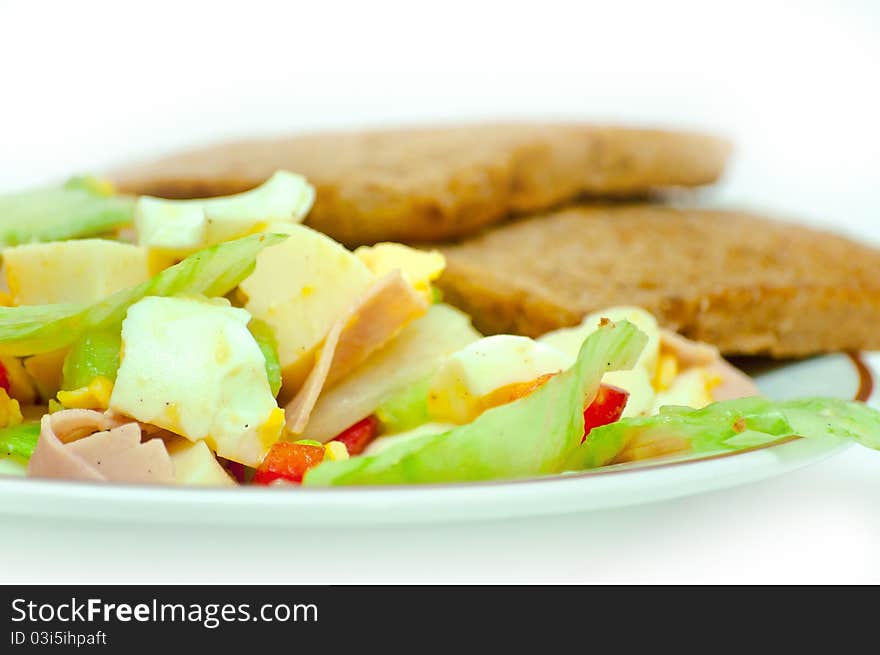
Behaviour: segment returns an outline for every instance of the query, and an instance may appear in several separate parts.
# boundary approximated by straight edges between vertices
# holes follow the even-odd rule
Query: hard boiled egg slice
[[[234,195],[204,199],[174,200],[143,196],[139,198],[135,210],[135,223],[139,244],[153,251],[170,256],[183,257],[199,249],[261,230],[271,223],[279,221],[299,223],[310,210],[315,197],[315,190],[302,176],[285,171],[278,171],[261,185],[249,191]]]
[[[543,335],[538,341],[565,353],[568,357],[568,366],[574,363],[581,346],[588,336],[598,329],[601,319],[606,318],[612,321],[628,320],[648,336],[648,341],[637,363],[631,370],[610,372],[603,376],[603,382],[626,390],[630,394],[623,415],[625,417],[649,414],[653,406],[655,392],[651,382],[655,374],[657,365],[660,339],[659,327],[654,316],[640,307],[618,306],[592,313],[585,318],[578,327],[560,329]]]
[[[218,455],[249,466],[257,466],[273,443],[279,439],[284,424],[283,411],[278,408],[269,384],[263,354],[247,327],[251,317],[245,310],[234,308],[222,300],[148,297],[132,305],[122,326],[123,351],[120,368],[110,400],[110,408],[117,412],[165,429],[194,441],[203,440]]]
[[[719,384],[720,380],[717,375],[702,367],[694,367],[680,374],[675,377],[668,389],[658,392],[655,397],[651,414],[657,414],[661,407],[669,405],[684,406],[699,409],[708,405],[713,402],[713,389]]]
[[[498,392],[513,385],[532,382],[543,376],[556,373],[568,367],[572,363],[567,355],[551,347],[526,337],[507,335],[496,335],[483,338],[454,353],[445,360],[434,376],[428,391],[428,413],[434,420],[461,424],[470,422],[485,410],[509,400],[515,399],[516,394],[507,395]]]

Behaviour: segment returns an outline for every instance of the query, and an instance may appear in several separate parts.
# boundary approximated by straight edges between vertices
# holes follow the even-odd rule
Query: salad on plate
[[[278,487],[440,483],[531,478],[662,457],[686,458],[755,447],[794,437],[849,440],[880,449],[880,413],[860,402],[815,398],[775,402],[762,397],[750,378],[723,359],[717,349],[662,329],[651,314],[637,307],[611,307],[587,316],[579,326],[553,331],[535,339],[512,335],[481,336],[464,313],[444,303],[434,284],[446,266],[441,253],[391,242],[349,249],[303,224],[316,193],[304,177],[280,170],[260,187],[237,195],[198,200],[176,200],[118,195],[108,183],[89,177],[71,179],[66,185],[0,196],[0,235],[5,285],[0,304],[0,474],[94,482],[203,486],[269,485]]]

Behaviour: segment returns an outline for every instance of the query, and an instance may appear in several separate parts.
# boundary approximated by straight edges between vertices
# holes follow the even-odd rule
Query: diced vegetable
[[[376,410],[375,415],[387,432],[394,433],[408,431],[430,421],[427,404],[428,392],[432,377],[428,376],[422,380],[406,386],[383,402]]]
[[[11,384],[8,371],[5,365],[0,361],[0,389],[4,390],[11,395]]]
[[[64,361],[62,389],[67,391],[88,387],[97,377],[102,377],[112,382],[115,381],[120,364],[121,336],[120,328],[108,328],[88,331],[73,344]]]
[[[752,397],[714,403],[700,410],[672,406],[663,408],[657,416],[627,418],[593,430],[587,440],[572,453],[566,467],[571,470],[594,468],[616,462],[640,460],[665,455],[690,456],[736,450],[765,444],[793,436],[830,439],[849,439],[869,448],[880,449],[880,412],[863,404],[835,399],[806,399],[776,402],[762,398]]]
[[[329,461],[340,461],[349,459],[350,455],[344,443],[337,441],[331,441],[325,444],[324,443],[325,455],[325,459]]]
[[[370,443],[378,436],[380,424],[377,418],[371,415],[355,424],[344,431],[332,440],[344,444],[350,456],[351,455],[360,455]]]
[[[603,319],[613,321],[628,320],[648,336],[648,342],[637,363],[630,370],[610,372],[603,379],[603,383],[627,390],[629,394],[623,416],[634,416],[650,414],[653,406],[655,392],[651,382],[656,373],[661,333],[655,317],[644,309],[631,306],[614,306],[601,309],[585,317],[579,326],[563,328],[542,335],[538,341],[558,349],[568,354],[573,360],[584,339],[597,328]]]
[[[584,406],[596,396],[602,375],[607,371],[633,366],[646,342],[646,336],[629,322],[604,325],[586,339],[574,366],[555,376],[530,395],[503,406],[488,410],[471,423],[438,435],[428,435],[394,445],[374,456],[366,456],[342,462],[328,462],[309,472],[305,479],[307,485],[420,483],[529,477],[562,471],[571,453],[582,442],[584,426]]]
[[[278,342],[274,332],[268,324],[258,319],[252,319],[249,324],[248,328],[253,336],[265,359],[266,370],[272,394],[277,397],[282,385],[282,380],[281,367],[278,354]]]
[[[260,234],[247,237],[208,248],[189,257],[182,262],[165,270],[141,285],[119,292],[100,302],[89,306],[73,305],[41,305],[14,307],[0,307],[0,354],[22,356],[58,350],[75,342],[90,330],[120,325],[130,306],[147,296],[170,296],[178,294],[200,294],[211,297],[224,295],[237,286],[254,268],[256,257],[262,250],[285,239],[283,235]]]
[[[25,462],[29,460],[35,449],[40,432],[40,422],[28,422],[0,429],[0,457],[11,457]]]
[[[257,469],[253,479],[253,483],[266,485],[279,479],[299,484],[307,471],[321,463],[325,455],[325,449],[323,445],[314,445],[309,443],[295,442],[278,442],[272,446],[265,458]]]
[[[584,411],[584,424],[585,428],[584,439],[588,436],[593,429],[619,420],[623,414],[629,395],[627,391],[610,385],[602,384],[599,389],[593,401]]]
[[[111,231],[132,221],[135,201],[132,197],[112,195],[112,187],[93,178],[74,178],[66,186],[37,189],[0,196],[0,249],[22,244],[99,235]]]

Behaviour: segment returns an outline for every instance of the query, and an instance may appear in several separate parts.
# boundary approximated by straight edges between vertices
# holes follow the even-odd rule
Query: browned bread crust
[[[535,336],[556,328],[577,324],[583,315],[607,306],[629,304],[641,306],[655,314],[662,324],[691,338],[715,344],[726,354],[760,354],[778,357],[803,356],[832,350],[880,349],[880,251],[828,233],[739,213],[710,210],[687,210],[645,205],[577,207],[501,226],[461,244],[442,248],[449,264],[440,284],[447,301],[474,315],[475,326],[487,333],[510,332]]]
[[[122,191],[177,198],[223,195],[252,188],[281,168],[304,174],[317,188],[317,202],[306,223],[351,246],[385,240],[422,241],[458,238],[517,213],[545,210],[582,195],[609,197],[635,197],[663,188],[703,185],[715,181],[722,173],[730,148],[726,141],[701,134],[567,124],[501,124],[304,135],[223,144],[186,152],[110,174]]]

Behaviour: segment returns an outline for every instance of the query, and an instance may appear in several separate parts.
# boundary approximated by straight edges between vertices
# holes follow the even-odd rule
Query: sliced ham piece
[[[287,431],[294,434],[302,434],[306,428],[312,411],[323,389],[330,386],[361,364],[374,352],[394,338],[407,324],[426,313],[429,306],[426,300],[404,279],[398,269],[381,277],[349,311],[335,322],[324,342],[315,365],[303,386],[286,408]]]
[[[682,368],[703,367],[711,374],[717,377],[721,381],[712,391],[712,396],[715,401],[721,401],[744,397],[759,396],[760,392],[752,379],[724,359],[717,348],[709,344],[690,340],[674,332],[667,330],[660,330],[661,348],[671,351],[678,360]]]
[[[715,401],[721,401],[762,395],[751,378],[725,360],[721,359],[707,367],[708,371],[719,378],[720,383],[712,389],[712,396]]]
[[[172,463],[164,444],[159,438],[141,443],[141,427],[136,423],[124,423],[117,417],[90,410],[65,410],[42,417],[40,436],[28,467],[28,476],[35,477],[87,481],[158,484],[174,484]]]
[[[688,368],[700,366],[707,366],[715,362],[721,357],[718,349],[711,345],[703,342],[695,341],[686,338],[673,331],[660,329],[660,343],[662,348],[673,353],[683,368]]]

